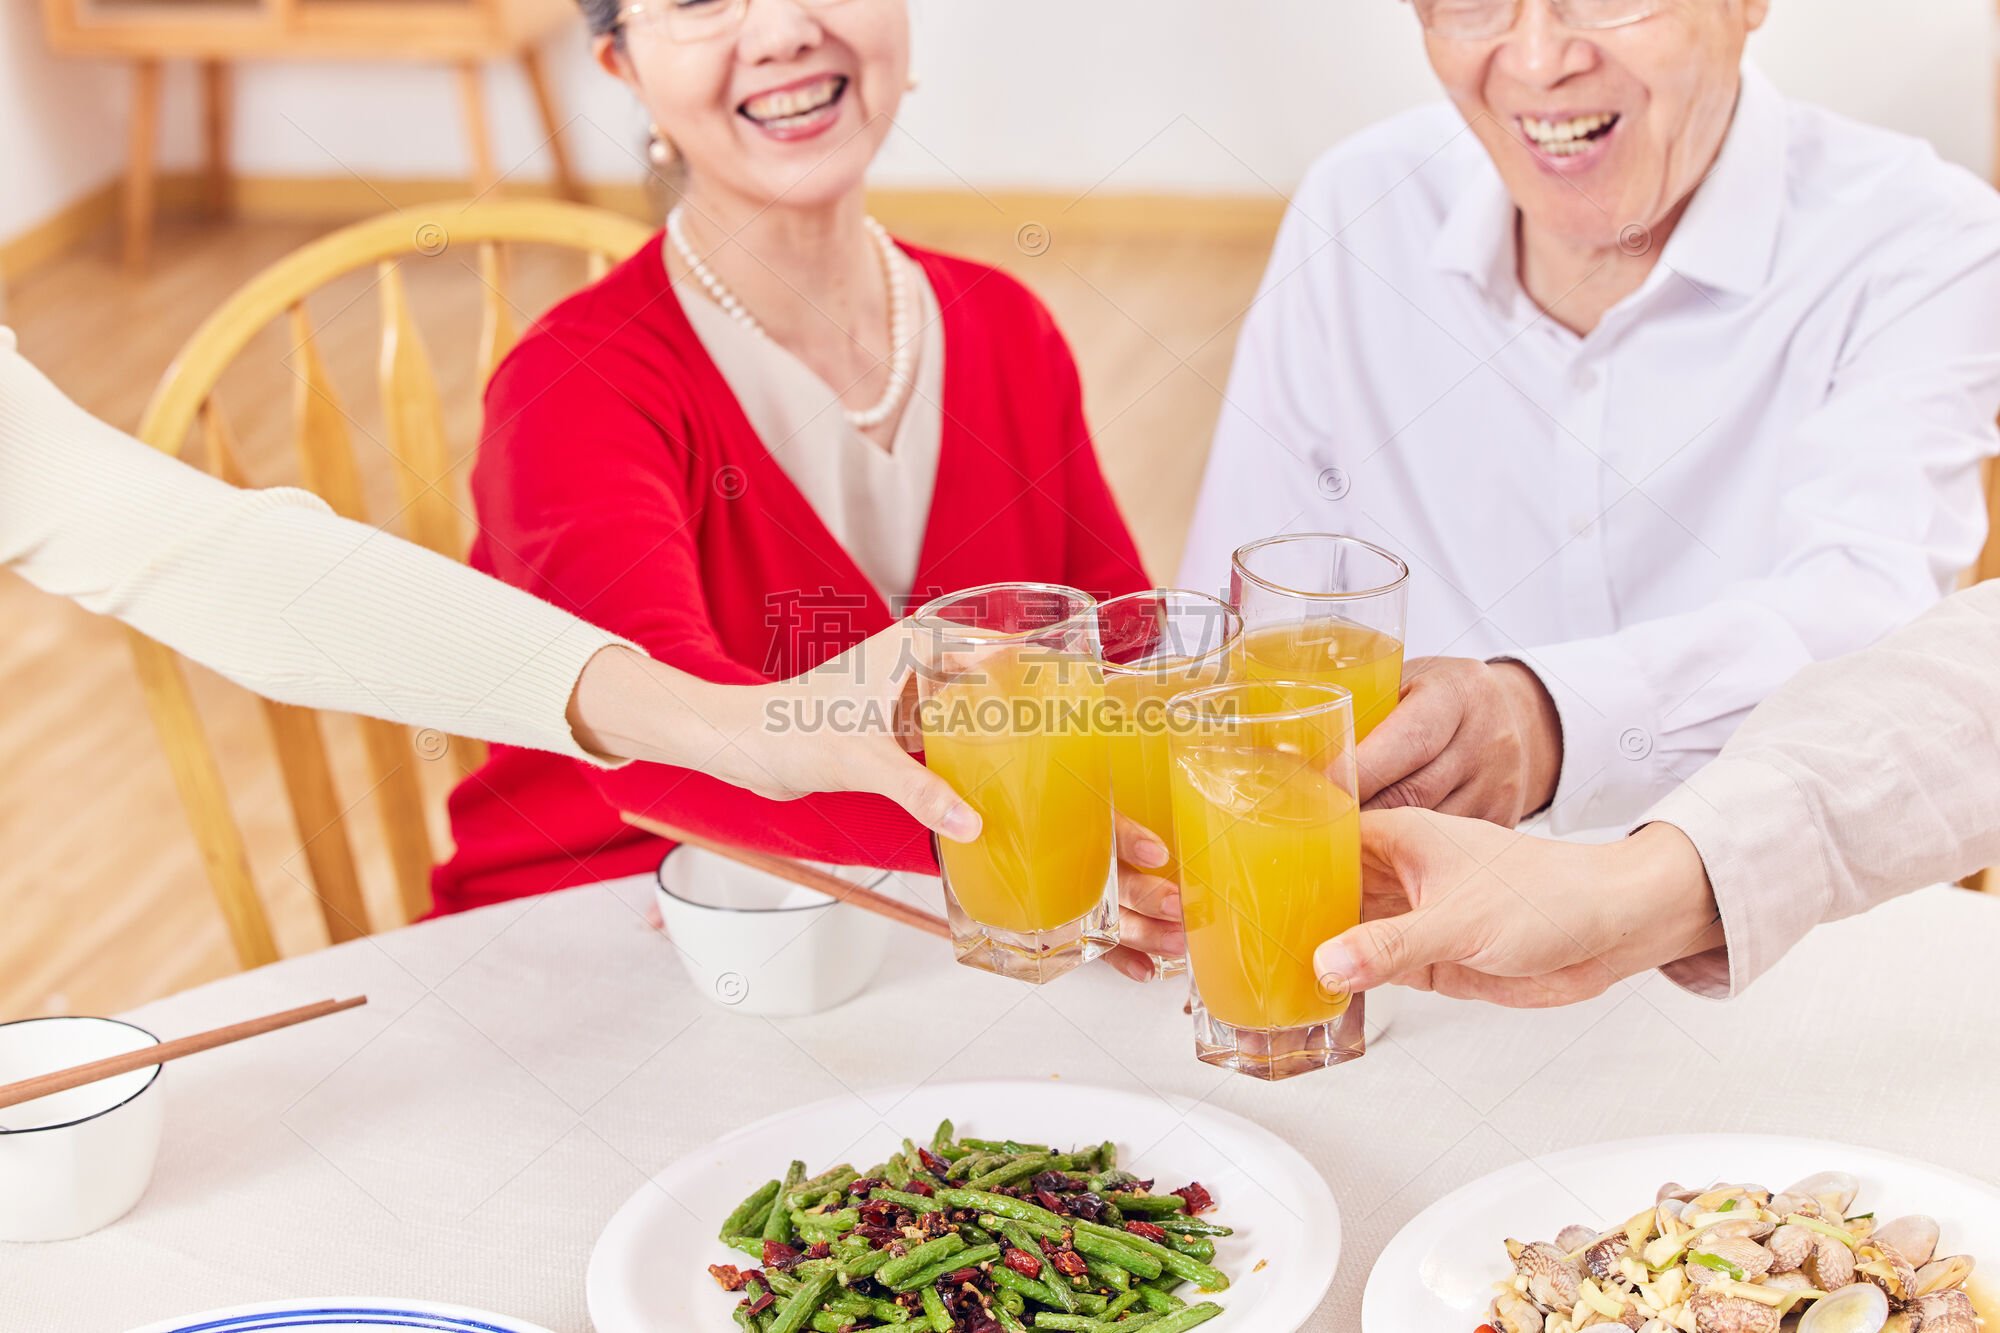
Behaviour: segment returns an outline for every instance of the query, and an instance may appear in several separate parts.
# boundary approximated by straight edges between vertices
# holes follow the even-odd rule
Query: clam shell
[[[1516,1294],[1509,1292],[1498,1297],[1494,1303],[1493,1317],[1501,1333],[1542,1333],[1545,1322],[1542,1312],[1529,1302]]]
[[[1934,1256],[1940,1233],[1939,1225],[1935,1219],[1925,1215],[1908,1215],[1885,1223],[1873,1233],[1872,1239],[1879,1244],[1890,1245],[1911,1264],[1920,1267],[1928,1263]]]
[[[1783,1194],[1802,1194],[1819,1200],[1829,1212],[1844,1216],[1859,1192],[1859,1182],[1852,1174],[1838,1171],[1827,1171],[1810,1176],[1790,1186]]]
[[[1805,1312],[1798,1325],[1798,1333],[1881,1333],[1891,1316],[1888,1298],[1879,1287],[1863,1283],[1846,1286],[1817,1301]]]
[[[1567,1253],[1573,1253],[1590,1245],[1597,1240],[1600,1233],[1592,1228],[1579,1225],[1564,1227],[1557,1235],[1554,1242],[1557,1248]]]
[[[1567,1253],[1546,1242],[1537,1242],[1524,1247],[1515,1260],[1517,1271],[1529,1279],[1529,1296],[1545,1309],[1569,1310],[1578,1301],[1579,1281],[1578,1270],[1568,1260]]]
[[[1961,1287],[1969,1278],[1974,1270],[1974,1260],[1969,1256],[1957,1255],[1934,1260],[1924,1264],[1917,1270],[1911,1296],[1922,1297]]]
[[[1853,1283],[1855,1276],[1855,1256],[1843,1243],[1829,1237],[1816,1234],[1814,1248],[1801,1268],[1820,1290],[1832,1293]]]
[[[1770,1270],[1773,1260],[1769,1251],[1752,1240],[1739,1237],[1710,1237],[1690,1247],[1690,1256],[1697,1252],[1713,1255],[1740,1270],[1745,1281],[1755,1281]],[[1688,1276],[1696,1285],[1707,1286],[1726,1277],[1724,1272],[1690,1261],[1686,1266]]]
[[[1809,1228],[1795,1224],[1787,1224],[1777,1228],[1765,1243],[1774,1260],[1771,1272],[1788,1273],[1798,1270],[1812,1254],[1819,1236]]]
[[[1916,1304],[1917,1326],[1925,1333],[1977,1333],[1978,1327],[1977,1315],[1968,1296],[1962,1290],[1951,1290],[1923,1296]]]
[[[1694,1317],[1696,1333],[1779,1333],[1782,1318],[1774,1307],[1758,1302],[1702,1291],[1690,1298],[1688,1308]]]

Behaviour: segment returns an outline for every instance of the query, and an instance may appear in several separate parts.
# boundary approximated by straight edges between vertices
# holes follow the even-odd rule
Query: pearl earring
[[[672,165],[677,156],[676,150],[671,142],[655,124],[649,127],[650,135],[647,150],[648,157],[656,168],[664,169]]]

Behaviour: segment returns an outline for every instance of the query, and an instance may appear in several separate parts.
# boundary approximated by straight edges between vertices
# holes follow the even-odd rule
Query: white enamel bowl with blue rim
[[[373,1299],[319,1298],[247,1305],[174,1318],[137,1329],[131,1333],[275,1333],[282,1330],[311,1330],[315,1333],[380,1333],[384,1330],[423,1330],[429,1333],[550,1333],[543,1327],[468,1308],[425,1302]]]

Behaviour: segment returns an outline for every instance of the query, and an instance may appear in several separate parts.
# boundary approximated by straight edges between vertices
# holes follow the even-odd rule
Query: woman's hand
[[[905,752],[917,746],[912,697],[915,675],[914,629],[907,622],[881,632],[793,680],[767,685],[722,685],[697,678],[624,648],[608,648],[593,656],[579,679],[569,710],[572,730],[581,744],[595,753],[693,768],[772,799],[787,800],[817,792],[856,791],[886,795],[932,831],[955,841],[970,842],[980,834],[980,816],[943,780]]]
[[[1514,1007],[1545,1007],[1578,1002],[1600,994],[1617,981],[1723,945],[1722,929],[1703,863],[1693,844],[1672,825],[1652,824],[1613,844],[1589,845],[1541,840],[1491,823],[1414,810],[1391,810],[1362,815],[1365,923],[1318,948],[1314,964],[1325,988],[1358,992],[1391,983]]]
[[[1105,957],[1107,962],[1127,977],[1142,983],[1156,978],[1155,955],[1178,959],[1186,954],[1187,941],[1183,925],[1179,884],[1154,872],[1167,864],[1168,852],[1158,835],[1120,814],[1116,818],[1120,902],[1121,906],[1121,945]]]
[[[1531,670],[1516,662],[1489,663],[1456,658],[1427,658],[1411,662],[1399,704],[1356,749],[1360,796],[1368,810],[1412,806],[1511,825],[1547,805],[1554,796],[1563,756],[1560,721],[1552,699]]]

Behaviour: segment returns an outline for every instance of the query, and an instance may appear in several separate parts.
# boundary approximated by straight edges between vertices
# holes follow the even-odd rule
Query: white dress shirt
[[[1540,312],[1517,281],[1515,209],[1485,151],[1449,105],[1409,112],[1350,139],[1317,162],[1288,213],[1258,300],[1247,314],[1180,581],[1207,590],[1226,583],[1231,550],[1270,532],[1330,530],[1364,536],[1404,555],[1411,567],[1410,654],[1516,658],[1536,671],[1560,710],[1565,755],[1550,824],[1559,832],[1627,820],[1715,755],[1750,708],[1805,665],[1863,647],[1938,601],[1977,555],[1985,530],[1980,461],[1995,451],[2000,394],[2000,198],[1918,142],[1785,100],[1749,68],[1725,147],[1644,285],[1580,338]]]

